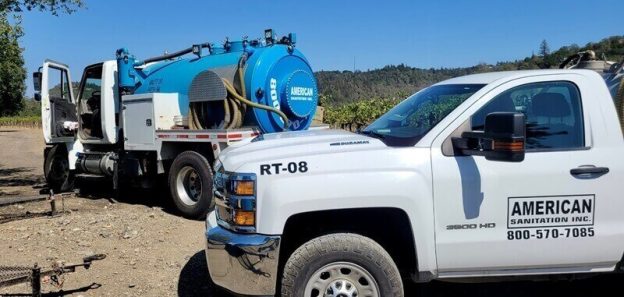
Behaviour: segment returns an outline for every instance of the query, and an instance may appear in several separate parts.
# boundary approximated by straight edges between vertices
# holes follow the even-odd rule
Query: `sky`
[[[459,67],[519,59],[538,52],[540,42],[545,39],[552,50],[575,43],[581,45],[610,36],[623,34],[624,22],[620,0],[605,0],[592,2],[573,0],[429,0],[342,1],[336,0],[278,1],[230,0],[226,1],[190,0],[84,0],[87,7],[69,15],[54,16],[48,13],[34,11],[22,13],[25,35],[21,40],[28,73],[36,71],[47,57],[70,65],[74,82],[79,80],[85,66],[102,61],[114,59],[116,48],[126,47],[139,59],[160,55],[165,51],[173,52],[201,42],[222,43],[226,37],[238,41],[241,37],[262,38],[264,29],[273,28],[280,36],[292,32],[297,33],[297,48],[305,54],[314,70],[365,70],[379,68],[391,64],[404,64],[419,68]],[[27,84],[27,96],[32,96],[32,82],[29,73]]]

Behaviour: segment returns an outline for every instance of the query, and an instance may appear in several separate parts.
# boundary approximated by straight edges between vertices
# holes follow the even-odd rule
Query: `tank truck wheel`
[[[71,191],[73,189],[74,181],[73,175],[69,167],[68,153],[64,145],[54,145],[46,154],[44,151],[44,176],[48,185],[55,193]]]
[[[287,297],[342,296],[347,297],[400,297],[404,296],[402,280],[399,271],[389,254],[377,243],[369,238],[355,234],[342,233],[322,236],[311,240],[301,246],[291,255],[284,268],[282,280],[281,295]]]
[[[199,219],[204,218],[209,211],[214,207],[214,202],[212,198],[212,183],[213,179],[211,167],[207,159],[199,153],[192,151],[186,151],[177,156],[170,167],[169,176],[169,186],[172,199],[177,209],[187,218]]]

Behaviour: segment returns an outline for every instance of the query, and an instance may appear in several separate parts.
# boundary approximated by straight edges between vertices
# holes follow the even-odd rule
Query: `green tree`
[[[469,74],[498,71],[548,68],[556,67],[569,56],[581,51],[594,50],[599,57],[606,56],[607,60],[614,61],[622,61],[624,57],[624,36],[612,36],[597,42],[593,42],[583,46],[573,44],[551,51],[546,41],[543,52],[513,61],[501,61],[492,65],[483,63],[475,66],[459,68],[431,68],[427,69],[412,67],[402,64],[394,66],[389,65],[382,68],[363,71],[320,71],[315,73],[319,86],[319,94],[324,95],[324,106],[335,109],[342,105],[357,101],[375,98],[380,99],[401,99],[431,84],[450,78]],[[342,119],[346,111],[340,115],[329,110],[328,114],[336,114],[336,119]],[[541,56],[545,51],[547,58]]]
[[[76,10],[85,6],[83,0],[0,0],[0,11],[5,12],[21,12],[25,10],[30,11],[32,10],[47,11],[58,17],[59,13],[65,13],[70,14],[76,11]]]
[[[23,98],[25,86],[26,71],[24,67],[24,60],[22,54],[22,49],[19,45],[19,38],[23,36],[23,30],[21,26],[21,18],[17,13],[34,10],[47,11],[57,16],[61,13],[71,14],[79,8],[84,7],[84,0],[0,0],[0,116],[14,115],[19,113],[27,103]],[[9,19],[11,13],[14,13],[12,23]]]
[[[17,116],[22,117],[39,117],[41,114],[41,103],[37,101],[28,98],[24,98],[22,101],[23,107],[17,115]]]
[[[22,50],[19,45],[18,40],[23,34],[21,23],[21,18],[18,16],[13,16],[14,25],[10,23],[8,14],[5,12],[0,12],[0,116],[15,115],[23,108],[23,103],[22,99],[25,89],[24,81],[26,77],[26,71],[24,67],[24,60],[22,54]]]
[[[539,51],[539,55],[544,58],[548,57],[548,56],[550,53],[550,48],[546,40],[544,38],[540,44]]]

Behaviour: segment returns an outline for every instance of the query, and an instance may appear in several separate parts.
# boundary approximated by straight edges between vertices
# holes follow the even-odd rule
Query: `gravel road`
[[[124,193],[117,203],[113,203],[109,191],[98,189],[89,191],[89,195],[72,196],[64,199],[64,209],[67,213],[57,217],[41,217],[0,224],[0,265],[31,265],[35,263],[45,267],[56,261],[69,263],[78,262],[85,256],[97,253],[105,253],[108,257],[104,260],[95,262],[90,270],[80,270],[76,273],[67,275],[62,290],[48,284],[43,285],[45,296],[230,296],[224,293],[215,291],[208,278],[203,249],[204,222],[188,220],[178,217],[167,205],[163,191],[137,191]],[[408,285],[406,296],[507,296],[605,296],[610,288],[624,280],[621,275],[608,275],[587,280],[531,282],[509,282],[490,284],[465,284],[435,283],[418,285]],[[0,200],[7,197],[37,194],[44,183],[41,170],[43,143],[40,131],[31,129],[12,129],[0,127]],[[49,210],[49,204],[43,201],[32,203],[0,207],[0,215],[30,212],[41,212]],[[29,293],[28,285],[18,285],[0,289],[0,295]]]

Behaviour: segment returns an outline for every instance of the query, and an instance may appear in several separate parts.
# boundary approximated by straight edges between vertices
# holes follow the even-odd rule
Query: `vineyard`
[[[332,103],[327,96],[321,95],[321,102],[325,109],[324,114],[324,122],[331,125],[333,127],[353,131],[363,128],[373,120],[380,116],[400,102],[404,98],[381,99],[383,98],[373,99],[366,99],[345,103]],[[41,128],[41,120],[40,116],[32,115],[29,116],[0,117],[0,127],[16,127]]]
[[[331,125],[333,127],[353,131],[363,128],[372,121],[400,102],[402,99],[394,98],[396,99],[366,99],[343,104],[337,104],[325,103],[324,122]],[[16,127],[41,128],[41,118],[38,116],[15,116],[13,117],[0,117],[0,127]]]
[[[321,103],[325,108],[324,118],[324,122],[331,125],[332,127],[339,128],[351,131],[356,131],[363,128],[371,122],[382,115],[401,101],[404,98],[397,98],[385,99],[381,98],[373,99],[364,99],[347,103],[338,104],[336,103],[330,103],[331,101],[328,97],[322,95],[320,99]]]
[[[13,115],[4,116],[0,116],[0,127],[16,127],[41,128],[41,107],[40,103],[34,100],[28,99],[24,99],[22,102],[22,109],[17,113]]]
[[[41,128],[41,118],[38,116],[16,116],[14,117],[0,117],[0,127],[16,127],[37,128]]]

